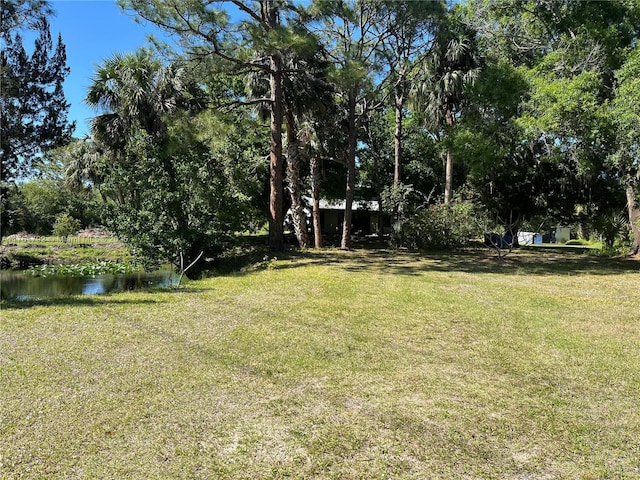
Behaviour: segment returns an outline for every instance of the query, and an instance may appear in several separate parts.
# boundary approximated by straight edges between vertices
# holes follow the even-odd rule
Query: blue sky
[[[88,119],[94,116],[94,111],[84,104],[83,100],[96,66],[116,52],[123,53],[133,52],[139,47],[146,45],[148,35],[153,33],[160,37],[160,33],[150,25],[135,23],[132,13],[124,13],[112,0],[55,0],[50,3],[56,13],[55,17],[50,19],[52,36],[55,40],[60,32],[67,51],[67,65],[72,69],[64,85],[65,95],[70,105],[69,119],[77,122],[75,137],[81,137],[89,133]]]

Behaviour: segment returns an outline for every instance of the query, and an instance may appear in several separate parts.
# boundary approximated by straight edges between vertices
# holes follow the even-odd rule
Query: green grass
[[[81,478],[112,479],[219,478],[230,479],[307,478],[330,479],[640,479],[640,278],[638,261],[517,252],[502,263],[481,253],[420,256],[408,253],[327,251],[288,256],[267,263],[267,268],[188,283],[185,288],[3,305],[0,333],[0,478]]]
[[[29,239],[17,239],[13,238],[5,239],[0,247],[0,256],[6,263],[26,268],[24,265],[37,264],[71,264],[100,261],[129,262],[134,260],[124,245],[113,238],[90,238],[70,237],[66,243],[57,237],[40,237]]]
[[[572,245],[577,246],[575,245],[582,246],[589,246],[593,248],[602,248],[602,242],[596,241],[592,241],[584,239],[571,239],[564,243],[564,245],[570,246]]]

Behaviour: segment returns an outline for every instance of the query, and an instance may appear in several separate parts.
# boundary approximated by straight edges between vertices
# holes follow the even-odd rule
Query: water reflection
[[[151,273],[140,273],[124,275],[102,275],[94,277],[68,277],[62,276],[40,277],[34,277],[24,272],[10,271],[0,271],[0,298],[5,299],[14,299],[23,300],[39,298],[48,298],[75,295],[92,295],[135,290],[152,287],[158,287],[176,285],[178,277],[175,273],[169,270],[162,270]]]

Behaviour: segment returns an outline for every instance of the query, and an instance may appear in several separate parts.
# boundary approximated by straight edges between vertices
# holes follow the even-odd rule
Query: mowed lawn
[[[0,479],[41,479],[272,479],[640,479],[640,262],[517,252],[501,263],[485,252],[427,255],[361,250],[313,252],[264,263],[270,267],[188,283],[179,289],[3,305],[0,329]]]

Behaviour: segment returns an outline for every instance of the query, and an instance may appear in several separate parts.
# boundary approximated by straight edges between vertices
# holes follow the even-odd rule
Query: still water
[[[26,300],[40,298],[50,298],[74,295],[92,295],[135,290],[144,288],[168,286],[177,284],[178,276],[172,270],[161,270],[150,273],[139,273],[124,275],[101,275],[93,277],[70,277],[64,276],[34,277],[27,273],[19,271],[0,271],[0,298],[5,299],[11,299]]]

